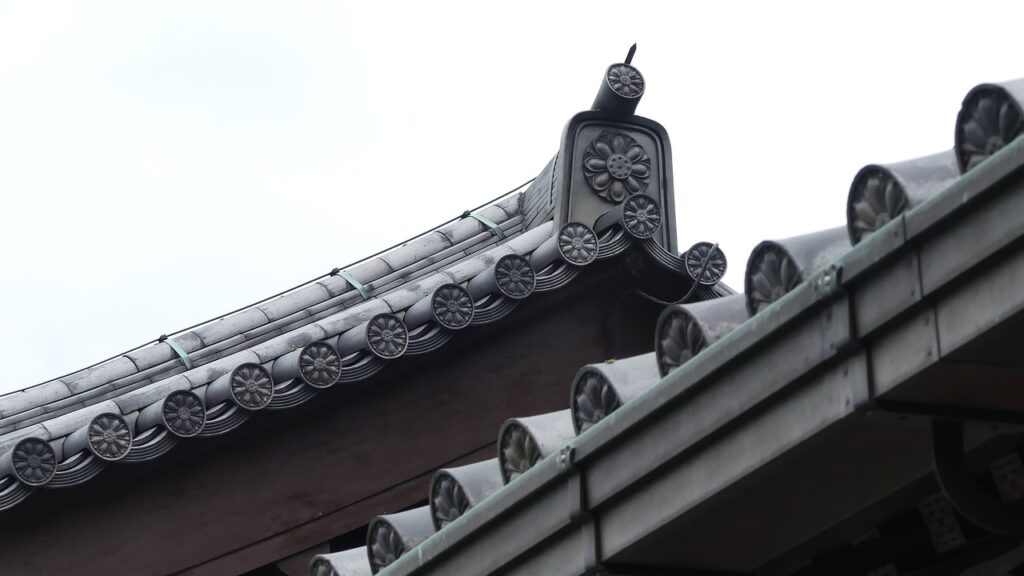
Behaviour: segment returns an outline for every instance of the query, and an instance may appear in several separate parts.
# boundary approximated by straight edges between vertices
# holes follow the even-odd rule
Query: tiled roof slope
[[[1024,142],[1021,138],[1024,81],[979,86],[969,92],[956,121],[954,150],[903,163],[865,166],[855,177],[848,195],[847,227],[757,245],[746,264],[746,294],[666,308],[657,325],[654,353],[582,367],[570,388],[568,410],[507,421],[498,432],[496,459],[436,473],[428,490],[429,506],[373,519],[365,548],[315,556],[309,568],[314,576],[542,574],[553,576],[599,573],[607,559],[621,562],[641,537],[662,534],[661,546],[683,550],[672,557],[724,573],[748,573],[785,548],[770,526],[758,531],[753,553],[727,536],[745,517],[726,517],[722,534],[708,524],[694,524],[690,539],[665,530],[687,512],[762,467],[786,450],[870,410],[953,402],[977,411],[1024,409],[1020,398],[993,393],[991,386],[975,396],[928,384],[967,348],[1024,310],[1024,248]],[[957,487],[943,482],[950,498],[972,522],[993,532],[1019,534],[1021,521],[978,512]],[[870,472],[899,486],[931,471],[915,457],[896,473],[882,467]],[[711,567],[708,543],[717,539],[731,552]],[[740,430],[723,440],[724,430]]]
[[[627,109],[618,110],[613,120],[641,126],[659,157],[651,159],[639,144],[620,150],[628,141],[620,134],[602,145],[618,150],[615,182],[607,172],[592,175],[594,189],[618,199],[610,200],[591,195],[570,200],[557,155],[528,186],[385,252],[329,274],[283,294],[55,380],[0,397],[0,510],[16,505],[36,487],[58,488],[78,485],[92,478],[111,462],[138,462],[156,459],[184,438],[222,435],[236,428],[258,411],[297,407],[335,384],[367,380],[399,356],[429,353],[443,345],[456,331],[499,321],[532,293],[554,290],[573,280],[587,264],[636,252],[676,275],[695,301],[732,292],[718,282],[725,270],[725,256],[711,244],[700,243],[682,255],[675,254],[675,229],[669,209],[672,204],[671,168],[667,136],[657,123],[633,115],[639,95],[630,91]],[[608,110],[577,114],[590,124],[608,122]]]

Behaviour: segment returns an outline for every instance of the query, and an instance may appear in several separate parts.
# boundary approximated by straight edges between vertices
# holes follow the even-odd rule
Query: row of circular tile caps
[[[98,474],[107,462],[151,460],[174,446],[175,438],[220,435],[240,426],[253,411],[294,406],[312,397],[318,389],[328,388],[339,382],[362,380],[379,371],[388,361],[407,354],[424,353],[435,349],[450,338],[450,331],[499,320],[511,312],[517,302],[537,291],[556,289],[573,279],[581,266],[622,253],[631,241],[622,242],[623,230],[630,239],[649,239],[660,227],[661,215],[656,200],[636,197],[615,209],[615,219],[603,218],[599,233],[580,223],[568,223],[529,255],[507,254],[465,284],[444,283],[400,315],[389,313],[377,314],[363,324],[325,341],[316,341],[265,364],[242,363],[204,387],[171,392],[165,398],[131,414],[101,413],[77,430],[59,440],[50,441],[31,436],[19,440],[10,451],[0,456],[0,511],[27,497],[26,487],[63,487],[78,484]],[[281,401],[281,389],[296,397],[294,401]]]
[[[659,375],[653,352],[623,360],[587,365],[579,371],[572,385],[571,401],[572,409],[534,416],[508,419],[498,431],[497,458],[462,466],[437,470],[429,485],[429,505],[398,513],[375,517],[369,524],[366,547],[316,557],[311,564],[311,572],[318,576],[359,576],[375,574],[411,550],[421,542],[457,519],[508,483],[514,481],[544,458],[557,452],[575,437],[657,381]]]
[[[850,242],[855,244],[904,212],[920,204],[946,187],[955,179],[971,170],[1011,142],[1024,131],[1024,78],[1001,83],[989,83],[976,86],[966,94],[956,119],[953,149],[900,163],[867,165],[857,173],[852,182],[847,203],[847,228]]]
[[[772,250],[755,250],[748,262],[747,277],[762,275],[755,282],[766,282],[771,286],[748,295],[739,294],[701,302],[668,306],[661,315],[656,326],[655,352],[624,359],[587,365],[580,370],[572,383],[568,410],[528,417],[508,419],[498,431],[498,458],[456,468],[438,470],[431,481],[429,506],[375,518],[370,524],[366,548],[319,556],[310,567],[314,574],[349,576],[376,573],[434,533],[456,519],[505,484],[516,479],[545,457],[556,453],[576,436],[602,420],[698,354],[837,257],[850,247],[844,227],[781,241],[762,243]]]
[[[1024,80],[978,86],[968,94],[958,115],[954,150],[898,164],[866,166],[853,180],[847,206],[847,226],[781,240],[761,242],[751,253],[745,273],[745,293],[697,303],[668,306],[657,321],[655,352],[627,359],[585,366],[573,381],[569,410],[506,421],[499,431],[497,459],[436,472],[431,483],[429,506],[375,518],[369,526],[367,547],[317,556],[309,566],[315,576],[360,576],[374,574],[548,456],[559,451],[578,434],[597,423],[750,318],[774,302],[882,226],[946,188],[957,177],[982,162],[1018,136],[1024,128]]]
[[[311,564],[311,573],[320,576],[361,576],[377,573],[430,536],[456,520],[505,485],[514,481],[544,458],[556,453],[574,438],[655,383],[660,378],[654,352],[625,359],[588,365],[580,370],[571,387],[571,409],[529,417],[508,419],[498,431],[497,458],[462,466],[437,470],[430,483],[428,505],[403,512],[375,517],[369,524],[366,547],[316,557]]]
[[[373,518],[369,526],[366,547],[317,556],[311,564],[311,573],[318,576],[362,576],[377,573],[432,535],[460,517],[506,484],[515,480],[543,459],[558,452],[576,437],[655,384],[665,374],[695,355],[707,345],[723,336],[748,318],[744,295],[734,295],[710,301],[668,307],[660,319],[657,331],[659,336],[668,331],[693,331],[688,342],[679,345],[658,343],[658,351],[624,359],[586,365],[577,374],[571,386],[570,409],[533,416],[506,420],[498,431],[497,458],[464,466],[438,470],[431,479],[428,506]],[[681,312],[687,319],[687,328],[679,327],[677,317]]]

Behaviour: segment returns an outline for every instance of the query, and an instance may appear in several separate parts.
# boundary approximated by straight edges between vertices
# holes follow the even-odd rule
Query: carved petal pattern
[[[366,335],[367,341],[372,351],[381,358],[389,359],[401,356],[406,350],[408,342],[408,334],[405,324],[396,316],[389,313],[375,315],[368,323]]]
[[[400,536],[388,522],[378,521],[371,524],[368,542],[368,553],[371,570],[374,574],[396,561],[406,550]]]
[[[619,64],[609,68],[607,75],[609,84],[616,93],[627,98],[634,98],[641,95],[644,90],[644,79],[638,70],[632,66],[627,64]]]
[[[330,345],[323,342],[313,342],[305,347],[299,355],[299,367],[303,380],[313,387],[320,388],[328,387],[337,382],[341,373],[341,359],[336,350]]]
[[[588,370],[582,377],[576,388],[576,392],[573,403],[573,408],[575,419],[581,433],[588,429],[621,406],[621,401],[609,382],[599,373]]]
[[[88,441],[93,452],[102,459],[110,461],[119,460],[129,453],[132,443],[132,434],[128,424],[121,416],[109,413],[104,413],[93,418],[88,427]]]
[[[447,474],[441,474],[433,485],[434,490],[431,496],[432,500],[435,523],[439,528],[443,528],[464,514],[470,508],[470,502],[461,485],[451,476]]]
[[[18,479],[25,484],[32,486],[39,486],[48,482],[53,476],[56,470],[56,455],[50,444],[38,438],[30,437],[19,441],[15,446],[12,452],[12,457],[14,472]]]
[[[514,480],[534,466],[541,459],[541,450],[527,430],[517,423],[513,423],[506,427],[499,442],[500,460],[503,477],[507,483]]]
[[[574,221],[561,226],[557,240],[559,251],[567,262],[577,265],[585,265],[595,260],[598,252],[598,240],[596,234],[586,225]]]
[[[629,234],[637,238],[649,238],[653,236],[660,226],[661,222],[660,208],[654,199],[644,194],[637,194],[628,198],[623,207],[623,224]]]
[[[268,371],[258,364],[252,363],[245,363],[235,369],[230,382],[230,390],[233,398],[239,406],[252,410],[262,409],[269,404],[273,397],[273,384],[271,376]]]
[[[849,218],[850,216],[854,237],[852,241],[856,243],[880,228],[904,212],[907,207],[907,200],[903,188],[887,171],[876,169],[868,169],[857,181],[850,197]]]
[[[643,147],[627,134],[620,132],[601,132],[588,146],[584,153],[583,164],[583,171],[589,185],[598,196],[608,201],[618,204],[631,195],[644,193],[647,189],[651,174],[650,159]]]
[[[469,325],[473,318],[475,309],[473,299],[465,288],[457,284],[446,284],[435,290],[432,301],[433,314],[439,324],[450,329],[459,329]]]
[[[505,296],[514,299],[520,299],[525,298],[533,292],[536,282],[536,274],[532,267],[524,257],[517,255],[506,255],[499,259],[495,267],[495,277],[498,289]]]
[[[189,391],[179,390],[168,395],[163,404],[163,419],[168,429],[174,434],[180,437],[191,437],[201,432],[205,424],[206,412],[201,400],[196,394]]]
[[[656,355],[660,373],[663,376],[687,362],[707,346],[699,325],[691,317],[679,310],[675,310],[666,317],[660,325],[656,343]]]
[[[958,160],[962,171],[968,171],[1015,139],[1022,132],[1022,120],[1020,107],[1005,90],[997,87],[976,89],[964,104],[957,118],[956,133],[956,144]]]
[[[727,269],[727,260],[723,251],[715,245],[707,242],[699,242],[691,247],[685,255],[685,264],[688,275],[696,281],[700,275],[699,283],[708,286],[717,284],[725,274]]]
[[[802,282],[803,278],[798,265],[782,250],[773,246],[765,246],[754,257],[751,268],[748,272],[749,276],[746,280],[749,306],[751,314],[755,314],[779,299]]]

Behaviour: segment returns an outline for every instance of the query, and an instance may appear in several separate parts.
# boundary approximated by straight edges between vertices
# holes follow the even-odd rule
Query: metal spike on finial
[[[630,64],[634,56],[636,51],[637,45],[635,42],[630,48],[627,54],[626,58],[624,62],[626,64]]]

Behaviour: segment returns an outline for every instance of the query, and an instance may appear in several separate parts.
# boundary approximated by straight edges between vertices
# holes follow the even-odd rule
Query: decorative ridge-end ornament
[[[619,245],[627,245],[635,238],[651,241],[674,255],[679,254],[673,217],[675,213],[671,144],[666,129],[654,120],[635,115],[637,103],[646,90],[646,81],[627,56],[626,62],[611,65],[606,71],[592,109],[574,114],[563,130],[561,143],[550,179],[551,187],[550,199],[554,207],[554,222],[559,226],[571,221],[589,226],[601,237],[599,259],[621,253]],[[629,206],[627,228],[611,231],[611,224],[620,225],[622,212],[609,213],[637,194],[650,197],[658,208],[639,200]]]
[[[162,419],[167,429],[176,436],[186,438],[195,436],[201,432],[206,423],[206,410],[200,397],[191,391],[179,390],[171,393],[165,398],[161,408]]]
[[[468,326],[473,320],[475,309],[474,301],[467,290],[462,285],[450,283],[442,285],[435,290],[431,298],[431,308],[434,319],[439,325],[452,330],[457,330]]]
[[[581,223],[575,222],[570,222],[560,227],[557,238],[557,248],[565,261],[578,266],[584,266],[594,261],[598,254],[598,237],[591,228]]]
[[[56,453],[47,441],[33,437],[28,437],[16,443],[10,455],[11,462],[10,466],[16,478],[23,483],[29,486],[42,486],[51,480],[56,472],[57,462]]]
[[[1022,111],[1021,98],[1024,94],[1024,79],[998,84],[982,84],[975,87],[966,95],[957,117],[955,133],[955,147],[958,164],[961,173],[966,173],[1015,139],[1024,129],[1024,111]]]
[[[367,322],[365,337],[369,350],[382,359],[393,359],[402,356],[407,349],[409,337],[406,327],[402,320],[392,313],[382,313],[374,316]]]
[[[572,407],[574,425],[578,433],[582,433],[601,420],[622,406],[622,402],[611,383],[600,373],[595,370],[585,370],[577,377],[573,387]]]
[[[494,267],[494,277],[497,288],[503,295],[511,299],[517,300],[526,298],[534,291],[536,283],[536,272],[525,257],[515,254],[509,254],[499,258]]]
[[[133,437],[130,426],[124,418],[119,415],[111,413],[104,413],[93,418],[88,426],[88,444],[91,452],[101,459],[108,461],[116,461],[125,457],[131,449]]]
[[[583,159],[583,172],[588,184],[595,194],[608,202],[620,203],[632,195],[645,193],[650,183],[651,171],[651,160],[643,146],[631,136],[623,132],[615,130],[605,130],[595,137],[585,149]]]
[[[597,95],[591,109],[615,117],[627,117],[634,114],[646,87],[645,79],[639,70],[630,64],[636,48],[635,44],[631,47],[625,62],[613,64],[606,69]]]
[[[299,369],[302,380],[307,384],[315,388],[328,388],[337,382],[341,373],[341,359],[339,354],[333,346],[325,342],[317,341],[304,346],[299,356]]]

